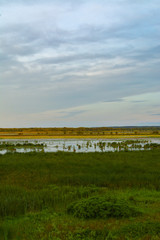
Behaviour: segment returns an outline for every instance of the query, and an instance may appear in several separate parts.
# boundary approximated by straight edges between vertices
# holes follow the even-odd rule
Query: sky
[[[77,127],[82,126],[86,127],[115,126],[160,126],[160,0],[48,0],[0,0],[0,127]]]

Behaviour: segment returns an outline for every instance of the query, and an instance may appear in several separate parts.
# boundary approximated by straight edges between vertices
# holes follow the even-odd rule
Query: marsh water
[[[138,151],[136,150],[152,149],[152,147],[160,148],[160,138],[151,138],[133,139],[129,139],[125,138],[127,139],[19,139],[21,140],[13,139],[0,140],[0,154],[4,154],[10,152],[14,153],[15,152],[23,153],[36,151],[37,152],[55,152],[59,151],[70,152],[98,152],[121,151],[128,151],[133,150]]]

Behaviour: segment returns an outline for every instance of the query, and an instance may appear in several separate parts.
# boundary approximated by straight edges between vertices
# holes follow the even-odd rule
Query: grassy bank
[[[160,163],[160,150],[154,150],[152,151],[102,153],[66,153],[62,152],[52,153],[19,153],[0,155],[0,239],[23,239],[28,240],[33,239],[75,240],[84,239],[88,240],[97,239],[103,240],[110,239],[160,239],[160,179],[159,175]]]

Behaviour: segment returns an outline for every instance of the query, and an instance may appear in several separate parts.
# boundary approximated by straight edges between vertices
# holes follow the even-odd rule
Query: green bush
[[[68,206],[67,211],[70,215],[71,214],[76,217],[81,218],[86,218],[84,219],[91,218],[110,218],[108,217],[120,218],[133,217],[139,215],[140,213],[136,208],[127,201],[122,199],[107,199],[107,197],[90,197],[90,198],[78,201],[73,203]]]

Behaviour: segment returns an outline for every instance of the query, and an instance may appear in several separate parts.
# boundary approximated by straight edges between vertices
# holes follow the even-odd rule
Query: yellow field
[[[13,136],[10,135],[6,136],[0,136],[0,139],[116,139],[123,138],[121,139],[130,138],[160,138],[160,135],[155,135],[157,136],[153,135],[111,135],[99,136],[95,135],[89,136],[91,135],[86,136],[82,135],[84,136],[36,136],[38,135],[32,136]]]
[[[65,128],[0,128],[0,139],[55,139],[61,139],[68,138],[72,139],[76,138],[85,139],[91,138],[98,139],[103,139],[107,138],[111,139],[124,138],[147,138],[160,137],[160,127],[112,127],[86,128],[82,127],[78,128],[67,128],[63,127]]]

